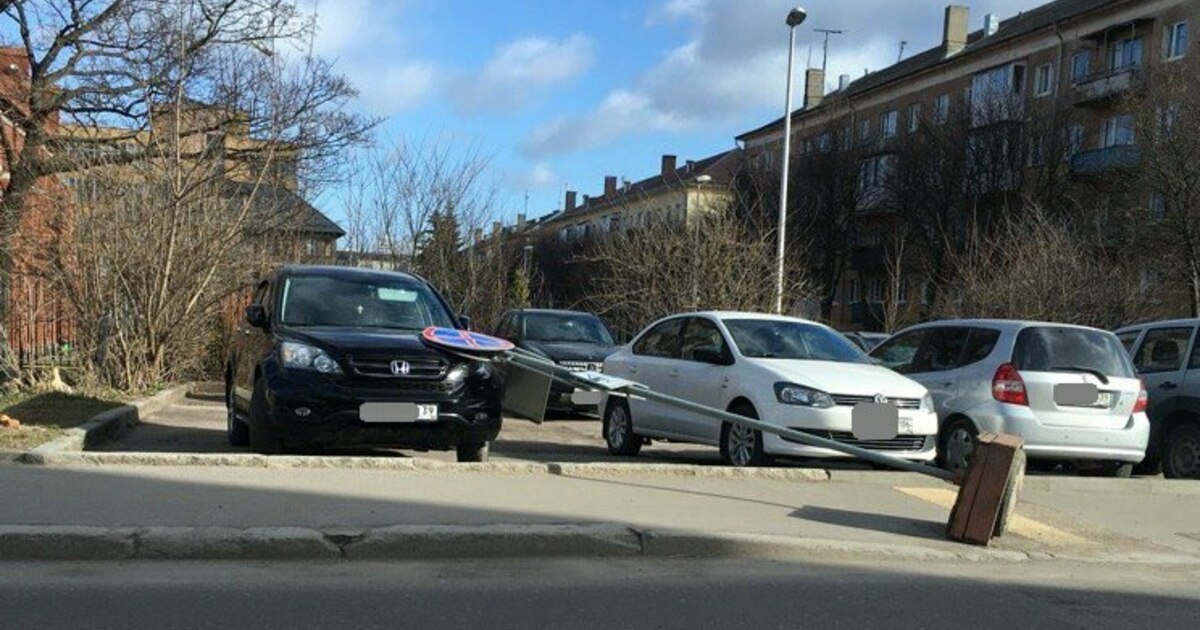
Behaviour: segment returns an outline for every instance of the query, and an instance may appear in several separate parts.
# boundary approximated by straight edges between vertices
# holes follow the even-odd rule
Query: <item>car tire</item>
[[[457,461],[460,463],[483,463],[488,460],[489,452],[489,447],[488,443],[465,443],[458,445],[456,449]]]
[[[772,461],[770,456],[765,453],[761,431],[727,422],[722,425],[720,437],[720,453],[722,461],[728,466],[741,467],[760,467],[770,465]],[[758,415],[755,409],[748,404],[742,403],[729,408],[731,413],[753,419],[758,419]]]
[[[228,442],[231,446],[240,447],[248,446],[249,442],[249,428],[247,423],[237,417],[237,414],[231,386],[226,386],[226,393],[227,429],[227,436]]]
[[[1169,433],[1162,452],[1163,473],[1166,478],[1177,479],[1200,479],[1200,424],[1190,423],[1176,426]]]
[[[282,441],[278,435],[267,426],[267,412],[266,387],[263,379],[259,378],[255,383],[250,406],[250,419],[248,431],[248,440],[251,450],[259,454],[270,455],[283,453]]]
[[[638,455],[643,444],[642,438],[633,432],[632,416],[630,412],[628,402],[622,398],[610,398],[604,412],[602,423],[602,430],[609,453],[616,456],[632,457]]]
[[[1135,465],[1132,473],[1139,476],[1156,476],[1163,473],[1163,467],[1161,459],[1157,456],[1152,457],[1148,456],[1143,461]]]
[[[970,460],[970,454],[974,450],[978,435],[978,431],[972,422],[965,418],[957,418],[948,423],[944,428],[939,439],[938,458],[939,463],[943,468],[952,472],[965,472],[966,467]]]

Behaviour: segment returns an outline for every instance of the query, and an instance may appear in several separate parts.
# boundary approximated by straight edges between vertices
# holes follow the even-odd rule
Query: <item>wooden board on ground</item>
[[[1016,436],[985,433],[980,435],[961,484],[960,490],[948,524],[948,537],[953,540],[987,546],[994,534],[998,535],[1006,529],[1001,518],[1007,518],[1012,510],[1024,471],[1024,456],[1021,439]]]

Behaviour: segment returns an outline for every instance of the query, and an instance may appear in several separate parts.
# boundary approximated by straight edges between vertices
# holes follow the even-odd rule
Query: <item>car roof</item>
[[[1200,318],[1186,318],[1182,319],[1162,320],[1157,321],[1145,322],[1123,326],[1117,329],[1116,332],[1127,331],[1133,329],[1138,329],[1153,326],[1165,326],[1176,325],[1183,326],[1200,324]]]
[[[412,273],[345,266],[325,265],[308,265],[290,264],[278,267],[278,274],[283,275],[318,275],[339,278],[377,278],[383,280],[405,279],[418,282],[425,283],[424,279]]]
[[[594,314],[586,311],[581,311],[561,309],[522,308],[524,309],[513,309],[511,312],[522,314],[539,314],[562,315],[578,315],[595,316]]]
[[[1067,323],[1032,320],[985,319],[947,319],[927,322],[906,328],[905,330],[915,330],[936,327],[961,326],[985,326],[999,329],[1003,331],[1015,331],[1033,327],[1042,327],[1046,326],[1072,328],[1087,330],[1104,330],[1098,328]]]
[[[671,316],[706,316],[722,320],[729,319],[758,319],[763,320],[795,322],[825,326],[825,324],[797,317],[756,312],[737,311],[699,311],[688,313],[680,313]]]

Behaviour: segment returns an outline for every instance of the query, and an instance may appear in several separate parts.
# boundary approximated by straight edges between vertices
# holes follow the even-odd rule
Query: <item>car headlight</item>
[[[458,364],[451,368],[445,378],[446,382],[454,386],[458,385],[465,381],[469,371],[469,364]]]
[[[280,356],[282,364],[285,368],[315,371],[324,374],[342,374],[342,370],[336,361],[322,349],[306,344],[295,342],[282,342],[280,349]]]
[[[834,406],[834,402],[830,395],[822,391],[796,384],[780,382],[775,384],[775,392],[779,402],[786,404],[819,408],[828,408]]]
[[[932,412],[935,410],[933,400],[931,394],[927,392],[921,399],[920,404],[920,410],[924,412]]]

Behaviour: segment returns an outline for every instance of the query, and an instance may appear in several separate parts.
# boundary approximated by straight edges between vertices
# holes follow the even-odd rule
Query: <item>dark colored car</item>
[[[277,453],[292,444],[370,446],[424,450],[457,450],[458,461],[482,461],[501,428],[502,381],[490,364],[466,361],[426,346],[419,335],[428,326],[464,328],[467,319],[456,317],[448,304],[428,282],[414,275],[343,267],[288,266],[273,272],[257,286],[244,320],[235,332],[225,376],[228,438],[232,445],[248,445],[259,453]]]
[[[600,318],[590,313],[574,311],[541,309],[521,309],[507,312],[502,316],[495,332],[496,336],[509,340],[519,347],[546,357],[563,367],[575,371],[602,371],[604,359],[617,349],[612,336]],[[578,410],[593,406],[577,406],[571,400],[573,389],[556,381],[551,387],[550,408]]]

